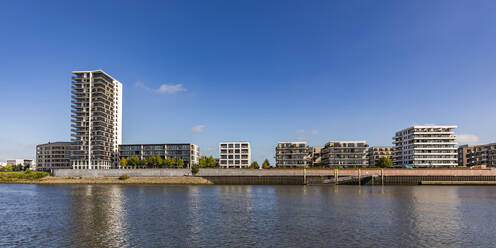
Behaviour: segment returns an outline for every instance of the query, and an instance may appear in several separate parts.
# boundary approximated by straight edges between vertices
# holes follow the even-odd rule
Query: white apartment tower
[[[394,148],[392,157],[394,166],[398,167],[402,167],[407,165],[415,167],[453,167],[457,166],[457,158],[456,137],[453,131],[458,126],[421,125],[423,126],[414,126],[398,131],[393,139]]]
[[[119,159],[118,154],[119,146],[122,142],[122,84],[102,70],[97,70],[93,71],[73,71],[72,81],[71,120],[71,134],[72,138],[71,165],[73,169],[107,169],[119,166]]]
[[[219,164],[221,168],[245,168],[249,166],[251,162],[251,150],[249,142],[221,142],[219,145]]]

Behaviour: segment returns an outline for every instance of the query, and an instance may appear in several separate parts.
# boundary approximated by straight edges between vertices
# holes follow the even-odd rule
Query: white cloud
[[[471,134],[458,134],[456,135],[457,143],[460,144],[475,144],[479,141],[479,137],[475,135]]]
[[[298,133],[303,133],[306,131],[303,129],[299,129],[295,131]]]
[[[204,125],[198,125],[191,128],[191,130],[192,132],[197,133],[202,133],[204,131],[205,127]]]
[[[142,88],[149,91],[161,94],[173,94],[179,92],[187,91],[187,89],[181,84],[162,84],[158,89],[154,89],[150,88],[147,86],[142,82],[137,82],[136,85],[136,87]]]
[[[312,135],[316,135],[320,133],[319,132],[318,130],[312,130],[311,133]]]

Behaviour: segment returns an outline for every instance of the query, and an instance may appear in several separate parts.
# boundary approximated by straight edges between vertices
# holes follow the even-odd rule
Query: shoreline
[[[1,180],[0,184],[165,184],[177,184],[200,185],[206,185],[213,184],[212,182],[204,178],[200,177],[132,177],[125,180],[121,180],[117,177],[57,177],[49,176],[40,179],[32,180],[19,179],[9,180]]]

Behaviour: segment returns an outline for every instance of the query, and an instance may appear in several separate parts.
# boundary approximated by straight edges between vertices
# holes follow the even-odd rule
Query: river
[[[14,185],[2,184],[0,188],[0,247],[339,247],[492,247],[496,241],[496,187],[487,186],[246,186],[204,185],[200,186],[112,185]]]

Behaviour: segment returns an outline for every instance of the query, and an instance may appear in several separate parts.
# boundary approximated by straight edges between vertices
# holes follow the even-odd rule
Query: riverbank
[[[212,182],[204,178],[200,177],[132,177],[125,180],[121,180],[117,177],[56,177],[49,176],[39,179],[20,179],[0,180],[0,184],[179,184],[202,185],[213,184]]]

